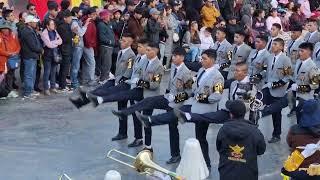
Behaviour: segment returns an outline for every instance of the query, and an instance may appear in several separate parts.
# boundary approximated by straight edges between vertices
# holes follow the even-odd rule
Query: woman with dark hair
[[[301,4],[296,4],[293,8],[293,12],[289,19],[289,24],[292,25],[298,24],[304,26],[306,24],[306,20],[305,16],[302,11],[301,8]]]
[[[56,30],[55,21],[51,19],[47,21],[46,20],[45,25],[46,27],[41,34],[41,38],[44,44],[44,55],[43,53],[44,61],[43,86],[44,92],[44,94],[48,96],[50,95],[49,86],[51,91],[52,92],[57,92],[55,88],[56,80],[57,64],[54,60],[55,57],[58,50],[58,46],[62,44],[62,40],[60,36]],[[50,87],[49,84],[49,79],[50,81]]]
[[[192,62],[196,61],[197,56],[200,54],[200,50],[199,48],[201,43],[199,35],[198,23],[196,21],[192,21],[189,26],[189,30],[185,33],[183,38],[182,41],[184,46],[188,45],[189,49],[188,54],[192,54],[191,55],[190,59],[186,59]]]
[[[266,29],[266,24],[265,11],[261,9],[257,9],[254,13],[252,28],[253,30],[258,31],[264,31],[262,32],[266,31],[267,27]]]

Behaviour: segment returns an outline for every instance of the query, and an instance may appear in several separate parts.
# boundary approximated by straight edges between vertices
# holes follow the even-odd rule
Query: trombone
[[[148,150],[142,150],[141,153],[140,151],[136,157],[130,155],[115,149],[111,149],[107,154],[107,158],[111,159],[122,164],[132,168],[134,169],[141,174],[150,175],[152,175],[154,171],[158,171],[170,176],[172,180],[182,180],[184,179],[180,176],[179,176],[174,172],[172,172],[158,165],[152,161],[153,157],[152,158],[152,153]],[[111,155],[115,153],[117,153],[119,154],[127,157],[134,160],[133,164],[130,164],[126,162],[119,160]]]

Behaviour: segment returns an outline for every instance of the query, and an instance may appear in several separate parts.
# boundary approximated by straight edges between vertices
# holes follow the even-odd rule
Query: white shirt
[[[271,28],[274,23],[278,23],[282,26],[281,20],[278,16],[276,17],[269,16],[266,20],[267,30],[271,31]]]

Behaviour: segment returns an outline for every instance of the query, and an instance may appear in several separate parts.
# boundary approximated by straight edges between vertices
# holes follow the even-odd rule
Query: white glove
[[[169,102],[173,102],[175,98],[174,95],[170,94],[168,94],[168,100]]]
[[[298,87],[299,86],[295,83],[291,85],[291,89],[292,91],[296,91]]]
[[[300,153],[306,158],[311,156],[318,150],[320,150],[320,145],[318,144],[309,144],[305,146],[303,151]]]
[[[269,81],[266,85],[269,89],[272,88],[272,83],[270,82]]]
[[[135,78],[131,80],[131,84],[136,84],[139,80],[139,78]]]

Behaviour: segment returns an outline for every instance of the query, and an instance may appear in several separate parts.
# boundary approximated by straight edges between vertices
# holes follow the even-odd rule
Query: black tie
[[[318,58],[320,53],[320,47],[319,49],[316,53],[316,58]]]
[[[199,87],[199,82],[201,78],[205,72],[205,70],[203,70],[197,79],[197,87]]]
[[[119,59],[121,59],[122,55],[122,51],[120,51],[118,58]]]
[[[234,48],[234,54],[236,54],[238,49],[237,46]]]
[[[275,63],[276,59],[276,55],[273,60],[272,66],[272,70],[273,70]]]
[[[257,50],[256,54],[255,55],[251,60],[252,63],[257,57],[259,51]]]
[[[149,59],[146,65],[145,70],[146,71],[147,70],[149,63]]]
[[[302,65],[302,62],[300,62],[300,63],[297,70],[297,74],[298,74],[300,69]]]
[[[270,51],[271,46],[273,41],[273,40],[272,38],[270,42],[269,42],[267,50]]]
[[[291,53],[291,49],[292,47],[295,42],[295,40],[293,41],[292,42],[289,47],[288,50],[289,53]]]
[[[217,52],[220,47],[220,43],[219,42],[216,50]]]
[[[238,87],[239,83],[237,83],[235,90],[233,93],[233,97],[232,95],[233,99],[234,100],[235,100],[235,96],[238,89]]]
[[[175,68],[173,76],[173,78],[176,76],[177,72],[177,68]]]
[[[141,55],[139,58],[138,56],[137,63],[139,63],[141,59]]]

